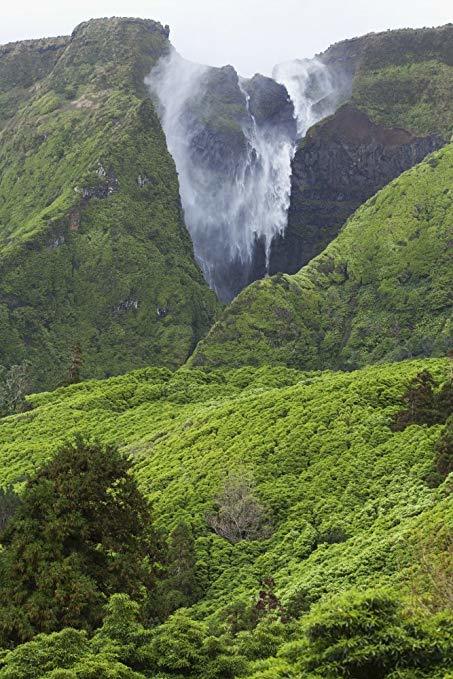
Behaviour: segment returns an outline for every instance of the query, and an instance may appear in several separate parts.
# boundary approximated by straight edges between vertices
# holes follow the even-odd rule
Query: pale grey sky
[[[172,42],[182,55],[191,60],[212,65],[233,64],[241,74],[248,76],[256,72],[269,73],[276,63],[298,57],[309,57],[341,39],[388,28],[434,26],[453,21],[453,0],[68,0],[0,0],[0,44],[20,39],[67,34],[79,23],[92,17],[113,16],[136,16],[155,19],[170,24]]]

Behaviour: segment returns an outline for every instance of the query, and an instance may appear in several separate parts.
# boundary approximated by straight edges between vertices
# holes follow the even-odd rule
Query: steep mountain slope
[[[282,272],[294,273],[319,253],[335,237],[346,220],[358,206],[392,179],[421,160],[430,151],[439,148],[449,140],[453,131],[453,24],[434,29],[399,30],[367,35],[338,43],[319,56],[319,60],[327,66],[332,80],[350,106],[338,110],[331,119],[317,125],[298,146],[292,165],[292,186],[287,228],[283,236],[276,236],[272,249],[270,273]],[[395,135],[394,127],[406,129],[406,134]],[[350,178],[351,172],[360,177],[358,183]]]
[[[7,120],[14,116],[18,108],[33,96],[33,87],[43,80],[50,72],[66,47],[69,41],[68,37],[48,39],[23,41],[0,46],[0,127],[4,126]]]
[[[0,54],[0,81],[3,92],[0,102],[0,117],[4,122],[0,137],[0,364],[9,365],[26,359],[31,363],[35,387],[53,387],[65,377],[74,344],[80,343],[84,357],[83,376],[107,376],[146,364],[176,366],[184,362],[199,337],[209,328],[217,305],[193,259],[192,245],[182,217],[176,172],[158,119],[142,82],[156,60],[169,49],[168,29],[153,21],[120,19],[93,20],[76,28],[71,38],[6,46]]]
[[[198,366],[283,364],[304,369],[351,368],[382,361],[398,360],[404,357],[445,354],[451,341],[451,307],[452,271],[449,250],[451,244],[453,216],[453,146],[449,145],[391,183],[359,209],[325,251],[294,276],[281,275],[255,283],[237,297],[197,348],[189,364]]]
[[[393,432],[389,424],[400,409],[410,380],[424,369],[433,375],[436,393],[451,371],[447,358],[371,367],[352,373],[304,373],[282,367],[215,371],[147,369],[101,382],[92,381],[29,398],[32,411],[0,421],[1,483],[15,482],[51,456],[67,436],[78,431],[107,442],[122,442],[123,449],[133,455],[135,472],[143,490],[152,498],[157,524],[168,530],[183,518],[193,526],[196,539],[196,572],[204,594],[190,614],[204,636],[221,636],[230,624],[249,631],[255,652],[251,652],[240,675],[261,677],[298,676],[260,673],[255,660],[275,655],[283,642],[300,638],[301,630],[287,619],[275,640],[241,623],[243,614],[257,602],[261,581],[272,577],[276,596],[291,618],[304,617],[316,602],[328,600],[330,595],[344,591],[351,604],[354,588],[398,586],[400,596],[430,592],[433,582],[424,558],[434,565],[442,558],[453,519],[447,483],[430,488],[427,482],[434,468],[435,446],[445,425],[412,424],[403,431]],[[265,540],[247,540],[232,544],[209,529],[205,520],[226,470],[253,474],[259,496],[272,518],[272,535]],[[183,676],[237,676],[234,670],[226,674],[195,670],[199,642],[185,627],[188,614],[167,623],[172,641],[182,635],[178,651],[186,660]],[[203,642],[210,662],[215,662],[218,653],[243,655],[244,631],[237,638],[238,647],[221,651],[220,641]],[[158,666],[164,677],[173,675],[169,651],[162,647]]]

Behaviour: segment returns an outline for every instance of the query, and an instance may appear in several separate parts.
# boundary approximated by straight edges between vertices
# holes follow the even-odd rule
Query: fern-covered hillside
[[[443,609],[438,600],[450,528],[453,520],[445,471],[439,475],[439,440],[446,435],[446,412],[424,415],[416,423],[394,426],[412,380],[424,371],[432,376],[434,398],[444,390],[443,403],[449,404],[445,385],[451,370],[448,359],[430,359],[367,368],[353,373],[305,373],[283,367],[218,371],[146,369],[100,382],[93,381],[28,398],[33,410],[0,422],[0,455],[3,486],[18,482],[48,460],[75,432],[106,442],[121,442],[123,450],[132,456],[134,472],[141,488],[152,501],[155,523],[166,532],[184,519],[195,533],[196,577],[202,592],[196,605],[181,617],[180,612],[152,632],[154,655],[141,663],[148,669],[138,676],[232,676],[277,677],[297,676],[302,658],[287,642],[302,644],[305,632],[296,621],[327,616],[338,592],[346,592],[344,612],[365,606],[391,606],[383,594],[368,595],[374,603],[359,602],[357,591],[383,588],[398,590],[397,600],[404,606],[426,605],[434,610]],[[252,479],[270,529],[257,540],[227,541],[207,524],[219,489],[231,473]],[[265,586],[263,618],[252,618],[264,582]],[[170,648],[180,634],[182,669]],[[20,655],[20,648],[8,656],[12,673]],[[70,667],[57,658],[48,660],[48,667]],[[85,653],[78,641],[69,662]],[[128,663],[118,648],[109,658]],[[426,560],[438,569],[431,579]],[[442,652],[434,663],[444,668]],[[350,676],[339,672],[313,676]],[[7,663],[0,677],[10,677]],[[419,667],[412,658],[408,667]]]
[[[452,103],[453,95],[453,23],[438,27],[414,29],[400,29],[368,34],[336,43],[318,56],[338,75],[343,74],[351,83],[351,89],[345,88],[345,99],[351,98],[351,102],[365,111],[377,123],[387,126],[399,126],[421,135],[437,132],[449,139],[453,131]]]
[[[397,125],[421,134],[439,132],[448,140],[453,133],[453,23],[438,28],[428,29],[390,31],[370,37],[353,84],[352,100],[367,111],[375,122],[389,126]]]
[[[74,346],[79,344],[84,355],[83,375],[103,377],[148,364],[176,367],[184,362],[200,337],[209,329],[217,304],[194,260],[192,245],[182,217],[177,176],[157,115],[146,93],[143,79],[157,59],[169,49],[168,30],[156,22],[131,19],[93,20],[77,27],[70,38],[5,46],[0,52],[0,118],[3,122],[0,143],[0,365],[6,366],[26,360],[31,364],[35,388],[53,388],[65,379]]]
[[[415,356],[445,355],[451,345],[452,273],[450,252],[453,221],[453,146],[449,145],[392,182],[356,211],[335,240],[315,259],[293,276],[279,275],[255,283],[241,293],[226,310],[205,339],[198,346],[189,363],[198,366],[282,364],[302,369],[353,368],[376,362],[399,360]]]

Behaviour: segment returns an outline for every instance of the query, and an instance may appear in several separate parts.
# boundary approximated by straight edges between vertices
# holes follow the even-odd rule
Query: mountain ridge
[[[1,327],[4,341],[0,350],[0,362],[6,366],[25,360],[31,361],[33,383],[41,388],[56,386],[64,380],[75,344],[80,343],[84,356],[83,375],[105,375],[153,362],[176,366],[185,360],[199,337],[207,330],[218,307],[193,258],[192,246],[183,221],[176,172],[143,81],[153,62],[167,49],[167,29],[152,21],[109,20],[110,30],[105,33],[105,22],[96,20],[79,25],[41,86],[19,112],[14,135],[7,138],[7,128],[2,133],[0,200],[1,283],[0,288]]]

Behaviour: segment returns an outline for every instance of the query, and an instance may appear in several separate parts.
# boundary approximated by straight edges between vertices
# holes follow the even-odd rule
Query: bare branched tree
[[[264,539],[271,534],[271,527],[268,513],[255,494],[253,480],[246,472],[235,472],[229,473],[225,480],[222,488],[215,499],[216,510],[207,517],[207,523],[218,535],[234,543],[244,540]]]

